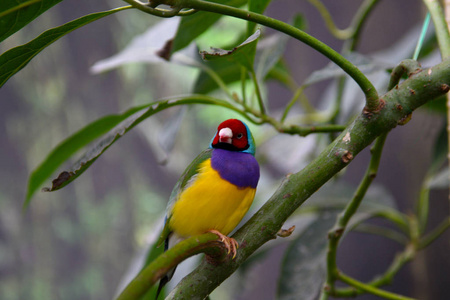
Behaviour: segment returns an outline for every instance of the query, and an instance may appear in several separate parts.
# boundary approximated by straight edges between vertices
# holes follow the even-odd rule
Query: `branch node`
[[[367,106],[365,106],[363,110],[363,114],[369,119],[371,118],[373,114],[378,113],[386,106],[386,102],[385,100],[380,98],[379,101],[379,105],[374,109],[372,109]]]
[[[412,118],[412,113],[408,114],[403,117],[397,122],[399,126],[400,125],[404,125],[408,123]]]
[[[347,150],[346,149],[341,157],[341,161],[346,164],[348,164],[353,158],[353,154],[349,151]]]
[[[283,238],[288,237],[292,234],[295,229],[295,225],[292,226],[288,229],[280,229],[277,233],[278,236]]]

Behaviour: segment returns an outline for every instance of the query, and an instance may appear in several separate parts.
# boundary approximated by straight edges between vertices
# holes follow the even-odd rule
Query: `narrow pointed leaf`
[[[138,111],[145,107],[137,107],[131,109],[120,115],[112,115],[106,116],[91,123],[68,138],[56,147],[47,157],[31,174],[29,178],[28,187],[25,205],[26,206],[35,192],[39,189],[46,179],[62,164],[75,154],[79,150],[101,136],[106,133],[119,123]]]
[[[89,148],[78,162],[69,170],[61,172],[57,178],[53,180],[52,187],[43,189],[46,191],[54,191],[62,188],[74,180],[79,176],[102,154],[114,143],[127,132],[147,118],[156,113],[168,108],[181,105],[194,104],[215,105],[224,107],[235,111],[242,114],[243,113],[227,102],[217,99],[200,95],[195,95],[188,97],[165,100],[130,109],[122,115],[110,116],[105,117],[88,125],[74,135],[67,139],[54,149],[42,164],[34,171],[30,177],[26,201],[24,205],[26,207],[35,192],[41,185],[60,165],[71,157],[76,151],[85,146],[99,136],[104,135],[93,147]]]
[[[74,30],[101,18],[125,9],[130,7],[123,7],[103,12],[95,13],[88,15],[67,23],[63,25],[46,31],[33,40],[23,45],[14,48],[7,51],[0,56],[0,87],[11,77],[25,66],[41,51],[63,36]]]
[[[63,0],[0,0],[0,42],[13,34],[19,30],[56,4]]]

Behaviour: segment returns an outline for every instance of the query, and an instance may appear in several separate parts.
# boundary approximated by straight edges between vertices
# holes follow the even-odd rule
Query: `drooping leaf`
[[[0,3],[0,42],[13,34],[19,30],[56,4],[63,0],[2,0]]]
[[[216,22],[219,20],[222,15],[220,14],[200,11],[190,16],[183,17],[180,23],[175,37],[172,44],[171,53],[174,53],[186,47],[200,35],[203,33]],[[223,4],[234,7],[239,7],[247,3],[247,0],[212,0],[212,2]]]
[[[120,115],[112,115],[106,116],[89,124],[68,138],[56,147],[47,157],[31,174],[29,178],[25,206],[27,206],[33,195],[40,187],[43,183],[60,165],[66,161],[79,150],[101,136],[106,133],[119,123],[143,108],[148,107],[146,106],[133,108]]]
[[[253,69],[254,59],[256,51],[257,40],[261,34],[259,28],[256,32],[249,37],[242,43],[231,50],[225,50],[217,48],[211,48],[211,52],[203,51],[199,52],[204,60],[217,60],[219,59],[226,60],[230,63],[235,63],[244,66],[247,70],[252,71]]]
[[[107,132],[93,147],[89,148],[79,161],[75,164],[73,168],[67,171],[63,171],[52,183],[52,187],[44,189],[47,191],[55,191],[65,186],[74,180],[79,176],[102,154],[116,141],[127,132],[144,120],[154,114],[171,107],[176,106],[190,104],[200,104],[221,106],[235,111],[241,113],[240,111],[226,101],[200,95],[195,95],[187,97],[165,100],[134,108],[131,109],[121,115],[105,117],[88,125],[74,135],[67,139],[50,153],[46,159],[32,174],[30,178],[26,201],[24,205],[26,207],[34,193],[52,172],[65,161],[69,159],[77,150],[86,145],[96,138]]]
[[[109,15],[128,8],[130,7],[123,7],[103,12],[95,13],[88,15],[67,23],[63,25],[46,31],[31,41],[23,45],[14,48],[7,51],[0,56],[0,87],[11,77],[25,66],[40,52],[48,46],[63,36],[72,31],[94,21]]]
[[[271,0],[249,0],[248,3],[248,10],[255,13],[262,14],[266,9]],[[256,27],[256,23],[251,22],[247,22],[247,35],[251,35]]]
[[[337,211],[322,212],[315,221],[296,239],[290,245],[285,254],[282,265],[277,294],[277,299],[285,300],[286,299],[297,299],[312,300],[316,299],[324,281],[326,273],[326,256],[328,241],[327,234],[336,221]]]
[[[98,73],[106,71],[130,63],[175,63],[184,65],[188,65],[198,57],[198,51],[194,44],[172,55],[170,62],[160,56],[160,52],[164,47],[174,36],[181,19],[177,17],[173,17],[159,22],[150,28],[145,32],[133,38],[133,40],[120,52],[108,58],[96,62],[91,68],[91,72]]]
[[[441,171],[436,173],[427,183],[427,187],[430,189],[448,189],[450,184],[449,180],[450,174],[450,169],[447,167],[442,170]]]

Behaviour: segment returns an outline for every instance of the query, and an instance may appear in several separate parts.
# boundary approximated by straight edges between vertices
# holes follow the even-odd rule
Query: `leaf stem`
[[[377,288],[371,285],[366,284],[348,276],[342,273],[338,273],[338,278],[342,281],[352,286],[371,294],[381,297],[385,299],[398,300],[413,300],[413,298],[408,297],[397,294],[383,290]]]
[[[450,228],[450,217],[445,218],[440,224],[427,235],[420,240],[418,247],[420,249],[422,249],[426,247],[430,244],[442,234],[449,228]]]
[[[261,114],[265,114],[265,109],[261,93],[257,78],[254,70],[252,69],[251,68],[250,72],[255,88],[256,95],[261,113]]]

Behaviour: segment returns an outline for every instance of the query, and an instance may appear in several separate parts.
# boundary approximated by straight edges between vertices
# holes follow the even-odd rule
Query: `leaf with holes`
[[[225,50],[217,48],[211,48],[212,52],[203,51],[199,52],[204,60],[225,60],[232,63],[236,63],[243,66],[248,70],[251,71],[253,70],[254,58],[255,57],[257,41],[260,35],[260,31],[259,29],[241,44],[237,46],[231,50]]]

